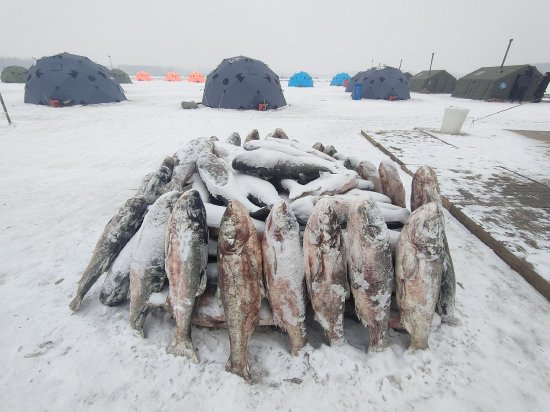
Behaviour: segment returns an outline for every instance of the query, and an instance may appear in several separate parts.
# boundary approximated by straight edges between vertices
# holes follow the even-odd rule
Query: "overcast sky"
[[[380,63],[398,67],[403,58],[402,69],[415,73],[429,67],[431,53],[436,52],[433,69],[444,68],[454,74],[465,74],[479,67],[500,65],[509,39],[514,39],[506,64],[516,64],[550,62],[550,0],[343,0],[333,1],[311,0],[217,0],[164,0],[160,1],[126,0],[26,0],[22,2],[1,0],[0,15],[0,57],[36,58],[65,51],[86,56],[102,64],[108,64],[110,54],[114,65],[137,64],[212,69],[224,58],[242,54],[262,60],[281,75],[304,69],[314,75],[332,74],[341,71],[355,72]]]

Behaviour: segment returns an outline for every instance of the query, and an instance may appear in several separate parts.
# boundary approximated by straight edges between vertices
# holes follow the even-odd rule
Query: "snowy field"
[[[184,111],[179,106],[181,100],[201,100],[201,84],[155,82],[126,85],[128,103],[57,109],[23,104],[23,85],[0,84],[0,89],[16,126],[10,127],[0,117],[0,289],[2,333],[0,337],[0,410],[64,411],[81,410],[259,410],[296,410],[543,411],[550,405],[550,304],[474,236],[447,214],[447,234],[456,270],[458,326],[451,327],[434,322],[429,351],[407,352],[408,336],[390,331],[390,348],[383,353],[366,354],[366,329],[349,319],[345,325],[347,345],[337,349],[322,345],[320,329],[309,323],[310,343],[308,353],[299,358],[290,357],[288,337],[271,329],[257,329],[248,347],[254,385],[224,371],[229,352],[228,331],[193,328],[193,339],[202,363],[196,365],[166,354],[165,348],[175,333],[175,323],[161,312],[151,315],[146,324],[147,340],[135,335],[128,325],[128,305],[111,309],[98,302],[100,280],[84,300],[80,311],[72,315],[68,304],[104,225],[125,200],[133,195],[143,176],[158,167],[164,158],[195,137],[215,135],[223,139],[235,130],[243,136],[256,127],[262,137],[278,126],[300,142],[332,144],[341,152],[366,158],[377,164],[386,157],[360,136],[360,130],[439,128],[444,107],[452,105],[471,108],[470,114],[477,118],[510,106],[503,103],[488,103],[417,94],[408,102],[352,101],[347,93],[324,82],[311,89],[285,88],[288,107],[277,111],[245,112],[204,108]],[[531,104],[493,116],[472,126],[468,120],[464,131],[504,140],[496,146],[502,157],[515,158],[516,143],[504,129],[550,130],[549,104]],[[411,178],[401,172],[407,189]]]

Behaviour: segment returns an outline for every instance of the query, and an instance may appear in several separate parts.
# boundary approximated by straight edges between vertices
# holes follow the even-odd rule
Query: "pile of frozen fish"
[[[411,349],[427,349],[431,323],[436,310],[444,322],[452,322],[454,315],[455,275],[446,237],[437,177],[431,168],[423,165],[413,177],[410,212],[406,208],[405,191],[394,163],[382,162],[378,168],[367,160],[349,157],[319,143],[310,148],[288,138],[284,131],[277,129],[261,141],[256,129],[249,134],[242,145],[237,132],[222,142],[215,137],[196,139],[164,160],[159,170],[146,176],[136,194],[124,204],[106,226],[80,279],[76,295],[69,307],[77,311],[85,295],[102,274],[106,274],[99,300],[107,306],[120,305],[130,298],[130,326],[142,334],[147,315],[154,308],[163,308],[176,319],[176,336],[166,351],[199,362],[191,340],[191,325],[228,328],[231,354],[225,369],[250,380],[247,353],[249,339],[256,325],[275,325],[288,333],[292,355],[298,354],[307,343],[305,321],[308,304],[331,346],[344,340],[343,314],[355,316],[368,328],[368,351],[378,351],[386,348],[388,327],[404,329],[411,335]]]

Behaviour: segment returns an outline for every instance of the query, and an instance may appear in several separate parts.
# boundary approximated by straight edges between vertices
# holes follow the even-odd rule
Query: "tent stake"
[[[2,105],[4,112],[9,124],[11,125],[12,123],[10,118],[5,104],[2,96],[0,92],[0,101]]]

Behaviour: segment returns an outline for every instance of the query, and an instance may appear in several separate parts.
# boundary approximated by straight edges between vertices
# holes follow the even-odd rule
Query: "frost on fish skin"
[[[382,192],[390,198],[392,204],[405,208],[406,208],[406,199],[405,190],[397,169],[394,163],[389,161],[382,161],[379,166],[379,170],[378,170],[380,178]]]
[[[298,179],[301,175],[310,176],[318,176],[319,172],[331,172],[336,173],[339,169],[337,164],[317,157],[309,154],[297,156],[280,151],[263,148],[242,153],[235,157],[232,165],[235,170],[265,178],[291,178]],[[253,142],[249,142],[245,144],[245,149],[248,144]],[[282,142],[282,139],[274,139]],[[285,146],[279,142],[278,145]]]
[[[320,173],[320,177],[304,185],[299,184],[289,179],[285,179],[281,180],[281,184],[285,189],[289,190],[289,199],[294,200],[301,197],[309,195],[319,196],[324,195],[333,195],[346,192],[357,186],[356,175],[353,171],[345,174],[341,173],[335,174],[334,173]]]
[[[262,254],[260,240],[251,219],[243,205],[235,200],[231,200],[224,213],[221,221],[218,239],[218,256],[219,286],[229,333],[230,347],[230,356],[225,369],[242,377],[247,381],[251,379],[248,365],[247,348],[249,340],[258,322],[263,290],[262,263]]]
[[[83,298],[93,285],[99,278],[110,266],[127,243],[138,230],[142,222],[148,206],[148,201],[142,196],[135,196],[125,202],[107,224],[104,229],[95,247],[91,258],[79,281],[76,295],[69,305],[72,311],[77,311],[81,304]]]
[[[393,268],[389,233],[380,209],[371,200],[359,198],[353,202],[349,210],[348,233],[348,265],[351,288],[354,297],[356,312],[363,325],[369,327],[369,351],[377,351],[385,349],[387,345],[387,332],[394,273]]]
[[[115,306],[121,304],[126,301],[129,293],[130,281],[130,267],[140,234],[141,227],[125,246],[115,260],[107,272],[100,294],[99,299],[105,306]]]
[[[262,240],[263,262],[268,299],[272,308],[274,323],[288,333],[291,341],[291,354],[295,356],[306,345],[305,314],[305,291],[304,284],[305,276],[302,249],[300,242],[299,226],[294,214],[283,200],[274,205],[266,221],[266,227]]]
[[[445,232],[443,235],[444,248],[443,253],[443,269],[439,299],[436,308],[437,313],[440,315],[442,322],[449,324],[454,324],[454,315],[456,288],[456,279],[453,261],[452,260]],[[412,180],[411,201],[411,210],[414,210],[423,205],[429,202],[436,202],[442,209],[440,191],[436,173],[431,167],[423,165],[415,173]],[[442,223],[444,226],[444,214],[441,212]]]
[[[401,314],[401,322],[411,336],[410,349],[428,349],[428,337],[440,291],[443,266],[444,234],[441,214],[441,210],[435,202],[430,202],[415,210],[402,230],[397,243],[395,272],[397,285],[396,290],[397,303]]]
[[[191,340],[191,324],[196,311],[198,297],[202,295],[206,287],[207,279],[208,249],[208,229],[206,221],[206,211],[199,193],[191,189],[179,198],[169,219],[165,233],[166,258],[165,263],[169,284],[169,297],[176,323],[176,337],[166,349],[167,353],[186,357],[196,364],[199,360]]]
[[[323,197],[315,206],[305,228],[303,241],[306,282],[309,295],[316,318],[324,329],[330,344],[337,344],[343,341],[343,317],[346,294],[347,272],[345,244],[339,222],[329,200]]]
[[[246,195],[241,189],[234,177],[233,172],[224,160],[217,158],[214,154],[203,152],[197,161],[197,166],[199,174],[209,191],[215,198],[226,203],[232,199],[238,200],[249,212],[257,212],[260,208],[249,201]]]
[[[160,291],[166,280],[164,265],[165,256],[164,239],[167,223],[174,206],[181,193],[173,190],[161,196],[149,209],[143,221],[130,268],[130,326],[143,335],[143,327],[145,320],[151,309],[147,303],[151,294]]]

